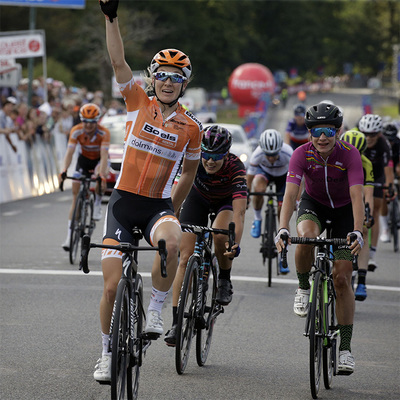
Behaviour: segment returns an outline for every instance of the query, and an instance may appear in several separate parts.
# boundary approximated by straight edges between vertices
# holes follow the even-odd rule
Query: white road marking
[[[0,268],[0,274],[7,274],[40,275],[79,276],[77,275],[86,276],[102,276],[102,271],[92,271],[91,270],[89,274],[85,274],[81,271],[77,270],[61,270],[17,269],[10,269]],[[267,283],[269,279],[261,277],[241,276],[231,276],[232,281],[251,282]],[[386,286],[368,285],[368,289],[374,290],[391,291],[396,292],[400,292],[400,287]],[[287,284],[298,284],[298,281],[293,279],[287,279],[273,278],[272,282],[276,283]],[[141,276],[147,278],[151,277],[151,273],[147,272],[140,272]]]
[[[10,216],[14,216],[19,214],[23,211],[21,210],[13,210],[15,211],[10,211],[2,213],[2,215],[7,217]]]

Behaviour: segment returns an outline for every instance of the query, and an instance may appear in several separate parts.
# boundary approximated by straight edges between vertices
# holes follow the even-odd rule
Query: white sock
[[[102,345],[103,349],[102,351],[102,355],[108,355],[112,354],[108,351],[109,341],[109,334],[105,334],[102,332],[101,331],[102,339]]]
[[[261,222],[262,218],[262,209],[259,210],[255,210],[254,208],[254,212],[255,220],[260,220]]]
[[[68,225],[67,236],[68,240],[71,236],[71,220],[68,220]]]
[[[97,194],[95,196],[95,200],[94,205],[97,206],[101,206],[101,204],[102,196],[101,196]]]
[[[379,216],[379,220],[381,231],[381,233],[388,230],[388,225],[387,216],[383,216],[381,215]]]
[[[168,293],[168,291],[165,292],[157,290],[153,286],[151,295],[150,302],[148,309],[148,311],[153,310],[157,311],[161,314],[162,307],[167,297]]]

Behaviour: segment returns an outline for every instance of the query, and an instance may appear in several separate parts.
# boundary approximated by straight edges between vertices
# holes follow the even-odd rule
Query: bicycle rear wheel
[[[309,310],[310,315],[309,336],[310,343],[309,360],[310,384],[311,392],[314,399],[318,399],[318,393],[320,385],[322,358],[322,322],[323,324],[322,309],[323,304],[322,289],[321,274],[318,270],[314,276],[310,307]]]
[[[204,318],[205,326],[197,328],[196,343],[196,358],[198,366],[203,366],[206,362],[211,345],[213,330],[218,312],[222,307],[216,303],[218,276],[218,262],[214,253],[211,258],[209,274],[208,275],[208,281],[203,283],[203,314],[200,318]]]
[[[140,368],[142,364],[142,346],[143,344],[141,336],[143,331],[143,281],[141,275],[137,273],[135,283],[135,296],[133,296],[133,305],[132,303],[133,322],[134,326],[130,328],[132,333],[131,341],[132,347],[130,357],[130,366],[127,371],[128,383],[128,400],[137,399],[138,395],[139,384]]]
[[[328,333],[328,338],[326,338],[324,342],[323,353],[323,371],[324,385],[326,389],[330,389],[332,385],[332,379],[336,374],[337,352],[337,331],[335,311],[335,294],[332,281],[328,281],[328,302],[325,306],[325,320],[327,324],[325,331]]]
[[[131,394],[132,382],[132,373],[130,365],[129,342],[130,337],[129,332],[129,288],[127,280],[121,280],[118,285],[113,312],[113,325],[111,335],[111,349],[112,353],[111,370],[111,399],[119,399],[132,398]]]
[[[175,362],[177,373],[182,374],[186,367],[189,357],[191,342],[194,334],[196,315],[196,301],[198,289],[198,284],[197,280],[198,274],[198,270],[200,261],[199,257],[192,255],[189,260],[187,265],[183,284],[180,295],[178,306],[177,336],[175,350]]]
[[[71,234],[69,254],[70,263],[74,265],[78,251],[83,233],[84,225],[82,225],[82,220],[85,221],[86,217],[84,216],[83,203],[83,199],[81,195],[78,195],[75,206],[71,222]]]

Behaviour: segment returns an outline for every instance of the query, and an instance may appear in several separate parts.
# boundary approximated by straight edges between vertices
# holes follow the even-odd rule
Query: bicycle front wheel
[[[336,375],[337,351],[337,331],[335,311],[335,294],[333,285],[333,281],[328,281],[327,285],[328,289],[328,303],[324,305],[325,307],[325,320],[327,325],[325,329],[329,336],[324,339],[323,354],[323,371],[324,385],[326,389],[330,389],[332,385],[332,380],[334,375]]]
[[[131,342],[132,348],[130,352],[130,366],[127,371],[128,400],[137,399],[138,395],[139,383],[140,368],[142,364],[142,340],[141,336],[143,331],[143,281],[141,275],[137,273],[135,281],[135,295],[133,298],[131,313],[133,313],[133,326],[131,326]]]
[[[116,297],[113,312],[113,325],[111,335],[111,349],[112,353],[111,372],[111,399],[120,399],[131,398],[127,393],[131,393],[132,383],[132,373],[130,365],[129,342],[130,337],[129,334],[129,288],[127,280],[121,280],[118,285]]]
[[[204,323],[203,327],[198,327],[196,338],[196,358],[198,366],[203,366],[207,359],[211,345],[213,330],[217,315],[222,308],[216,302],[218,275],[218,263],[215,254],[213,254],[210,263],[210,268],[207,282],[203,282],[203,314],[197,317],[202,318]]]
[[[193,255],[189,260],[187,265],[183,284],[180,295],[178,306],[178,311],[177,334],[175,350],[175,362],[177,373],[182,374],[186,367],[188,361],[191,343],[194,334],[196,315],[196,301],[198,289],[198,269],[200,266],[200,261],[199,257]]]
[[[311,296],[311,301],[309,311],[310,317],[309,324],[309,343],[310,341],[309,356],[310,386],[313,399],[317,399],[320,385],[322,358],[322,325],[323,321],[322,310],[323,303],[322,290],[322,285],[321,272],[317,271],[314,277]]]
[[[83,199],[81,195],[78,195],[75,206],[71,223],[71,234],[69,254],[70,263],[74,265],[78,251],[83,234],[84,224],[82,227],[82,219],[85,219],[84,215],[83,204]]]

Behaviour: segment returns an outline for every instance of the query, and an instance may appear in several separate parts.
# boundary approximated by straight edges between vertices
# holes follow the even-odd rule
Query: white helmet
[[[382,131],[383,126],[382,119],[379,115],[375,114],[367,114],[363,116],[362,116],[359,122],[358,127],[361,132],[366,133],[378,133]]]
[[[280,151],[283,144],[283,140],[281,134],[277,130],[273,129],[268,129],[261,133],[260,137],[259,144],[264,153],[269,156],[273,156],[277,155]]]

